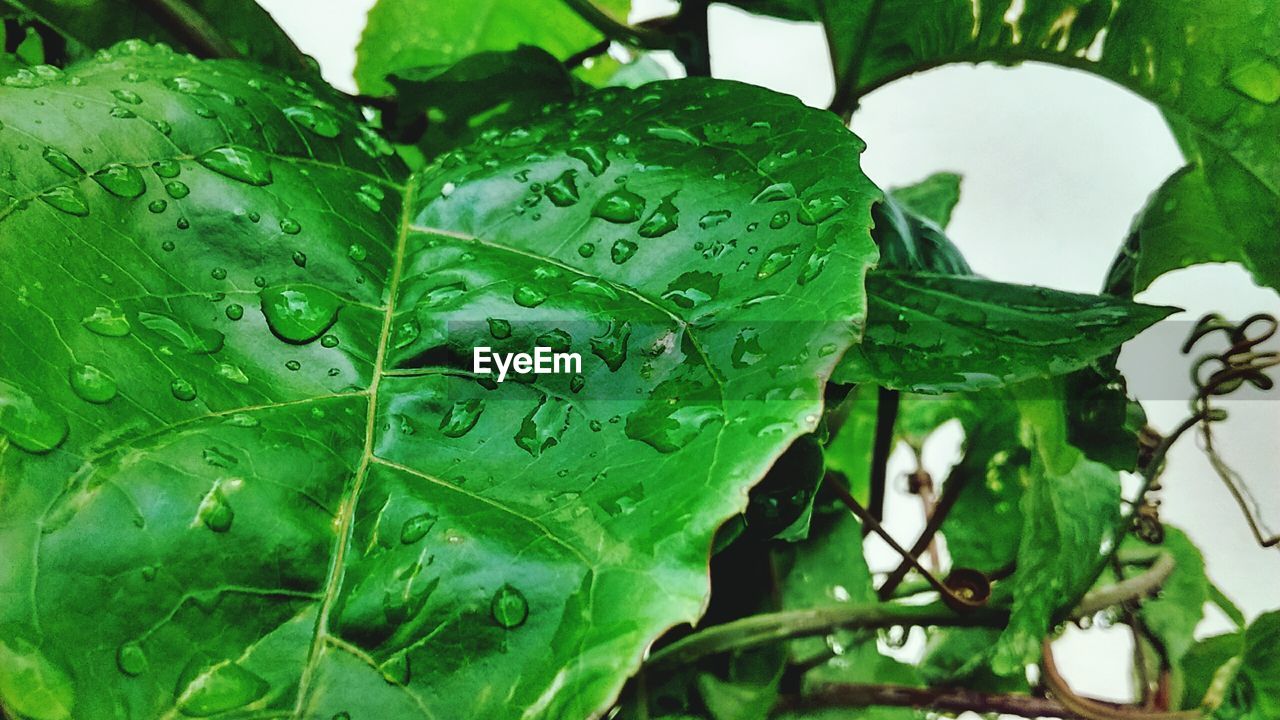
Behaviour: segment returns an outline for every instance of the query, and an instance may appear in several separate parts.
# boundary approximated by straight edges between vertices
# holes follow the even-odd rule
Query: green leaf
[[[997,387],[1032,378],[1067,374],[1106,354],[1147,327],[1174,312],[1174,308],[1136,304],[1119,298],[1076,294],[1042,288],[994,282],[978,278],[878,270],[867,277],[868,325],[863,342],[846,353],[832,380],[842,383],[868,382],[914,392],[936,393]]]
[[[1176,175],[1157,195],[1138,225],[1144,257],[1133,290],[1142,290],[1158,273],[1196,263],[1238,258],[1260,284],[1280,289],[1280,210],[1280,146],[1274,140],[1280,132],[1280,61],[1269,50],[1280,27],[1280,5],[1252,0],[1225,0],[1213,3],[1170,3],[1159,0],[1028,0],[973,4],[968,0],[884,0],[873,13],[862,0],[826,0],[835,58],[861,57],[853,92],[857,97],[904,75],[955,62],[1044,62],[1089,72],[1119,84],[1156,104],[1170,121],[1188,164],[1195,168]],[[816,3],[786,2],[784,6],[744,3],[758,11],[816,20],[823,19]]]
[[[12,177],[1,177],[0,378],[19,400],[1,438],[0,642],[25,636],[56,676],[71,679],[76,717],[177,714],[396,717],[580,717],[604,712],[651,642],[666,628],[696,619],[704,607],[711,536],[787,446],[817,425],[825,379],[862,321],[861,277],[876,255],[867,227],[875,189],[857,169],[861,142],[831,116],[764,89],[703,79],[603,91],[441,159],[413,178],[353,108],[330,93],[246,63],[201,61],[133,45],[31,88],[0,88],[0,155],[14,159]],[[527,351],[535,344],[567,345],[583,357],[581,374],[493,376],[471,372],[472,346]],[[777,182],[797,191],[775,202],[751,202]],[[769,218],[785,210],[795,221],[771,230]]]
[[[602,39],[601,34],[566,4],[557,0],[479,0],[475,2],[458,2],[454,0],[378,0],[371,10],[357,50],[355,77],[362,91],[371,94],[384,94],[393,91],[385,77],[415,67],[450,65],[468,56],[488,51],[511,51],[522,45],[535,45],[561,59]],[[630,5],[629,0],[606,0],[595,4],[615,18],[625,21]]]
[[[397,138],[416,144],[429,160],[445,150],[472,143],[484,130],[508,129],[549,103],[567,101],[576,94],[572,77],[558,60],[538,47],[522,46],[512,51],[480,53],[466,58],[453,65],[412,68],[392,73],[387,79],[394,87],[399,103],[397,118],[399,125],[424,123],[426,131],[418,138]]]
[[[1209,582],[1205,572],[1204,560],[1199,550],[1181,530],[1165,524],[1163,542],[1156,546],[1146,545],[1136,538],[1128,538],[1121,550],[1126,563],[1144,557],[1151,559],[1162,553],[1169,553],[1174,561],[1174,570],[1163,585],[1159,596],[1142,603],[1139,614],[1146,627],[1160,640],[1169,663],[1176,667],[1195,643],[1195,630],[1204,615],[1204,605],[1209,599]]]
[[[937,224],[911,212],[891,195],[873,208],[873,219],[875,226],[873,237],[881,251],[880,268],[889,271],[906,271],[969,276],[973,274],[967,262],[957,248]]]
[[[71,60],[83,59],[123,41],[161,42],[181,51],[188,51],[202,57],[245,58],[295,73],[314,74],[315,64],[302,53],[266,10],[252,0],[184,0],[180,2],[148,2],[123,5],[117,0],[0,0],[0,16],[11,14],[36,21],[50,28],[65,40],[67,54]]]
[[[872,385],[862,385],[852,389],[839,409],[843,414],[843,420],[826,447],[824,455],[825,469],[842,477],[851,495],[864,505],[869,502],[870,484],[870,472],[877,418],[878,392]]]
[[[823,447],[816,434],[810,434],[797,439],[772,466],[762,481],[752,489],[745,517],[745,528],[753,537],[792,541],[803,540],[808,534],[816,496],[824,474]]]
[[[1259,616],[1244,633],[1243,654],[1237,671],[1231,684],[1226,691],[1226,700],[1214,716],[1222,719],[1259,720],[1280,717],[1280,611],[1273,611]]]
[[[1011,579],[1013,602],[1009,624],[1000,637],[992,667],[1000,675],[1010,676],[1023,673],[1027,664],[1038,661],[1041,642],[1061,605],[1074,603],[1090,585],[1104,539],[1110,538],[1119,519],[1120,485],[1118,473],[1105,465],[1090,460],[1066,441],[1067,423],[1061,385],[1050,381],[1036,381],[1014,387],[1025,438],[1033,449],[1031,466],[1025,473],[1026,490],[1022,502],[1024,525],[1017,557],[1017,569]]]
[[[890,195],[908,212],[920,218],[927,220],[944,229],[948,226],[952,213],[960,198],[961,175],[950,172],[940,172],[929,176],[915,184],[890,190]]]
[[[1209,637],[1196,642],[1183,657],[1178,669],[1182,685],[1181,693],[1182,699],[1181,708],[1191,708],[1200,706],[1216,682],[1223,667],[1241,655],[1244,647],[1244,635],[1242,631]]]

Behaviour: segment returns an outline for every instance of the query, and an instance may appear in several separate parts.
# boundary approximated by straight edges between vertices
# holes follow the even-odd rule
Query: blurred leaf
[[[872,235],[881,251],[880,268],[887,271],[895,270],[967,276],[973,274],[959,250],[936,223],[916,215],[906,209],[894,196],[889,195],[873,207],[873,220],[875,224]]]
[[[1208,637],[1195,643],[1182,658],[1178,671],[1181,682],[1181,708],[1190,708],[1199,707],[1218,677],[1219,671],[1228,663],[1242,654],[1244,647],[1244,632],[1237,632]]]
[[[771,538],[789,542],[802,540],[808,536],[815,498],[824,471],[823,448],[816,435],[810,434],[797,439],[772,466],[761,482],[752,488],[745,516],[745,531],[755,538]]]
[[[845,414],[843,421],[829,442],[825,452],[826,469],[840,475],[844,480],[850,493],[861,503],[865,504],[869,502],[870,469],[876,429],[878,396],[876,388],[870,385],[860,385],[852,390],[845,400],[842,410]]]
[[[1026,488],[1022,504],[1024,523],[1017,559],[1017,569],[1009,581],[1013,592],[1013,604],[1009,623],[999,640],[992,668],[999,674],[1009,676],[1023,673],[1026,665],[1038,661],[1041,641],[1046,636],[1057,611],[1083,594],[1092,580],[1104,538],[1110,538],[1119,519],[1120,484],[1117,472],[1088,458],[1079,450],[1067,443],[1067,422],[1061,382],[1035,381],[1013,387],[1021,418],[1023,436],[1032,446],[1032,463],[1024,473]]]
[[[488,51],[511,51],[522,45],[537,46],[560,60],[599,41],[604,37],[566,4],[558,0],[475,0],[471,3],[452,0],[378,0],[371,10],[357,50],[355,78],[363,92],[374,95],[386,94],[394,90],[385,78],[408,68],[451,65],[468,56]],[[597,6],[615,18],[625,21],[631,0],[595,0]]]
[[[521,45],[516,50],[483,52],[468,57],[452,65],[404,69],[391,74],[387,79],[395,88],[398,101],[396,141],[416,144],[428,160],[446,150],[472,143],[485,129],[495,133],[531,116],[548,103],[566,101],[575,95],[575,86],[571,76],[559,60],[539,48]],[[406,128],[417,124],[425,124],[425,132],[419,137],[405,137]]]
[[[1183,531],[1165,524],[1163,543],[1151,546],[1132,536],[1126,538],[1121,549],[1126,564],[1142,557],[1151,560],[1163,553],[1169,553],[1174,561],[1174,570],[1162,586],[1159,594],[1141,604],[1139,614],[1143,622],[1164,647],[1170,665],[1177,666],[1195,643],[1195,630],[1204,615],[1204,606],[1209,598],[1209,582],[1205,572],[1204,560],[1199,550]]]
[[[915,184],[892,189],[889,193],[905,210],[944,229],[948,226],[952,213],[960,198],[960,187],[962,176],[951,172],[940,172],[929,176]]]
[[[1280,611],[1273,611],[1259,616],[1244,633],[1243,652],[1238,670],[1231,685],[1227,689],[1224,703],[1214,715],[1223,720],[1273,720],[1280,717]]]
[[[850,94],[857,97],[898,77],[953,62],[1049,63],[1089,72],[1117,83],[1155,103],[1167,118],[1191,170],[1178,173],[1156,196],[1136,226],[1143,252],[1131,288],[1139,291],[1160,272],[1197,263],[1239,259],[1260,284],[1280,289],[1280,142],[1280,61],[1274,53],[1276,28],[1280,26],[1280,4],[1255,0],[1220,0],[1211,3],[1156,0],[1032,0],[973,4],[970,0],[884,0],[873,14],[864,0],[823,0],[824,6],[805,3],[756,4],[756,11],[777,11],[818,20],[825,14],[840,20],[833,42],[836,57],[862,57]]]
[[[1084,295],[968,277],[877,270],[867,276],[868,322],[863,342],[846,353],[832,377],[835,383],[871,382],[887,387],[915,392],[937,393],[998,387],[1033,378],[1060,375],[1076,370],[1110,352],[1148,326],[1174,312],[1174,308],[1136,304],[1119,298]]]
[[[995,673],[990,667],[1001,631],[993,628],[940,628],[932,631],[919,670],[922,678],[930,685],[952,686],[959,684],[975,690],[994,693],[1009,692],[1029,692],[1029,687],[1025,675],[1002,676]]]
[[[153,2],[123,3],[118,0],[0,0],[0,16],[10,15],[36,21],[51,29],[65,40],[69,60],[80,60],[127,39],[165,43],[178,50],[191,52],[201,57],[222,57],[250,59],[292,73],[315,74],[315,63],[302,53],[266,10],[252,0],[186,0],[170,3]]]

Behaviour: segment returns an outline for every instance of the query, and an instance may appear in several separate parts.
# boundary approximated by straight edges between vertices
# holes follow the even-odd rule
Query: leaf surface
[[[0,231],[6,256],[0,280],[0,494],[2,503],[0,591],[0,643],[43,684],[0,682],[5,705],[96,719],[125,706],[141,716],[274,717],[582,717],[602,712],[662,630],[697,618],[706,603],[711,537],[785,448],[819,421],[823,383],[862,318],[861,278],[876,255],[867,227],[875,190],[856,168],[861,143],[832,117],[765,90],[708,79],[604,91],[456,153],[410,177],[388,146],[333,95],[244,63],[207,62],[133,45],[33,87],[2,89],[0,155],[15,172],[0,185]],[[580,352],[581,373],[495,377],[471,372],[472,346],[527,351],[536,344]],[[763,192],[784,182],[794,193]],[[794,219],[771,229],[778,212]]]
[[[1091,73],[1121,85],[1156,104],[1166,116],[1191,170],[1178,172],[1157,194],[1136,227],[1146,259],[1140,265],[1134,290],[1141,290],[1160,273],[1197,263],[1239,259],[1260,284],[1280,289],[1280,145],[1273,140],[1280,134],[1280,59],[1274,51],[1280,20],[1280,4],[1250,0],[1223,0],[1212,4],[1155,0],[1010,0],[980,4],[964,0],[884,0],[873,13],[862,0],[739,0],[738,4],[753,11],[827,22],[833,54],[840,68],[851,58],[860,58],[852,94],[861,95],[905,75],[950,63],[998,63],[1045,62]]]
[[[916,392],[935,393],[997,387],[1032,378],[1067,374],[1106,354],[1143,329],[1173,312],[1174,308],[1140,305],[1118,298],[1077,294],[966,277],[916,272],[876,271],[868,276],[868,326],[864,340],[846,354],[832,379],[842,383],[873,382],[884,386]]]
[[[560,58],[582,50],[602,39],[602,35],[564,2],[530,2],[526,0],[478,0],[474,2],[458,2],[454,0],[379,0],[371,9],[357,51],[355,77],[363,92],[382,95],[393,90],[385,79],[387,75],[410,68],[449,65],[475,53],[513,50],[521,45],[535,45]],[[595,4],[618,20],[625,20],[630,6],[629,0],[605,0]]]

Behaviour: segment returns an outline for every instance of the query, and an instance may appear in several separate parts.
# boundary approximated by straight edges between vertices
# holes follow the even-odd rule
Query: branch
[[[861,35],[858,40],[858,44],[853,50],[845,67],[833,67],[836,84],[835,93],[828,110],[838,114],[847,125],[858,105],[861,95],[857,86],[862,66],[868,51],[871,38],[880,15],[884,0],[871,0]],[[829,31],[828,38],[832,48],[833,60],[836,50]]]
[[[152,13],[159,16],[163,23],[184,40],[187,45],[198,55],[205,58],[238,58],[242,56],[221,33],[216,26],[188,4],[185,0],[141,0]]]
[[[775,711],[808,711],[821,709],[878,706],[906,707],[950,713],[974,712],[982,714],[1009,714],[1024,717],[1051,717],[1066,720],[1091,720],[1085,716],[1074,713],[1055,700],[1028,695],[984,693],[963,688],[921,688],[895,685],[851,684],[822,684],[801,698],[786,698],[775,707]]]
[[[884,506],[886,490],[887,463],[893,447],[894,431],[900,403],[900,392],[879,387],[876,414],[876,434],[874,439],[870,483],[869,508],[872,516],[878,521],[884,517]],[[864,536],[867,532],[868,528],[864,528]]]
[[[1058,671],[1053,655],[1050,640],[1046,637],[1042,645],[1042,676],[1053,695],[1067,708],[1085,720],[1198,720],[1205,717],[1206,713],[1201,710],[1193,710],[1173,712],[1148,711],[1130,706],[1115,706],[1078,695],[1073,691]]]
[[[562,0],[565,4],[575,11],[580,17],[608,38],[629,45],[652,49],[672,49],[674,44],[671,38],[665,34],[648,28],[633,26],[619,22],[601,10],[590,0]]]
[[[931,515],[926,526],[910,550],[910,557],[916,559],[929,547],[941,526],[958,500],[962,488],[969,477],[957,467],[949,476],[943,486],[942,494]],[[877,591],[881,600],[889,599],[913,566],[911,560],[904,558],[899,565],[890,573]]]
[[[1009,612],[995,608],[979,608],[959,614],[942,603],[923,605],[906,605],[891,603],[869,604],[855,604],[760,614],[709,627],[687,636],[653,653],[645,665],[651,669],[684,665],[724,652],[747,649],[794,638],[823,635],[842,628],[875,629],[902,626],[1004,627]],[[1173,570],[1173,559],[1167,554],[1162,554],[1148,570],[1141,574],[1088,595],[1070,615],[1074,617],[1090,616],[1106,608],[1145,596],[1159,588]]]

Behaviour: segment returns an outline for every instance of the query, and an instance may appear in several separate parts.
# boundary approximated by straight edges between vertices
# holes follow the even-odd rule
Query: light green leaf
[[[1280,61],[1272,50],[1280,24],[1280,5],[1256,0],[1221,0],[1212,3],[1153,0],[1012,0],[976,4],[966,0],[886,0],[876,4],[855,0],[833,0],[760,3],[738,0],[745,8],[795,19],[827,20],[837,69],[851,58],[861,58],[851,94],[859,96],[905,75],[950,63],[999,63],[1044,62],[1092,73],[1121,85],[1156,104],[1169,120],[1190,169],[1176,174],[1156,196],[1136,226],[1143,258],[1132,281],[1134,291],[1142,290],[1157,274],[1195,263],[1239,259],[1260,284],[1280,289],[1280,143]]]
[[[1225,701],[1215,714],[1215,718],[1226,720],[1266,720],[1280,716],[1280,611],[1272,611],[1259,616],[1244,633],[1243,651],[1238,668],[1230,685],[1226,690]]]
[[[0,180],[0,380],[13,389],[23,436],[0,441],[0,639],[12,650],[19,633],[71,683],[76,718],[178,714],[487,718],[579,718],[603,712],[658,634],[703,612],[711,537],[785,448],[819,422],[824,380],[862,322],[861,278],[876,254],[867,228],[875,190],[857,169],[862,144],[833,117],[772,92],[734,83],[694,80],[599,92],[511,131],[451,154],[411,178],[386,144],[336,95],[246,63],[199,61],[137,45],[25,88],[0,88],[0,151],[14,171]],[[583,357],[581,374],[473,375],[472,346],[527,351],[535,344],[567,346]],[[796,191],[772,202],[752,202],[780,182]],[[794,220],[774,230],[768,221],[782,211]]]
[[[202,57],[226,57],[250,59],[294,73],[313,74],[315,64],[299,50],[266,10],[252,0],[184,0],[180,2],[151,2],[123,4],[118,0],[0,0],[0,17],[12,14],[28,21],[34,20],[48,27],[66,41],[66,53],[70,60],[83,59],[123,41],[163,42],[178,50],[191,52]]]
[[[1022,421],[1024,439],[1033,450],[1032,462],[1025,474],[1027,488],[1021,501],[1024,525],[1017,557],[1017,570],[1010,580],[1014,600],[1009,623],[999,641],[992,668],[1001,675],[1010,676],[1023,673],[1027,664],[1038,661],[1041,640],[1049,631],[1052,619],[1062,605],[1073,603],[1091,584],[1104,539],[1111,537],[1119,518],[1120,486],[1118,473],[1105,465],[1090,460],[1067,442],[1067,422],[1061,385],[1050,381],[1036,381],[1013,387]]]
[[[453,0],[378,0],[371,10],[357,50],[356,80],[364,93],[384,94],[393,90],[385,78],[390,74],[417,67],[450,65],[474,54],[489,51],[510,51],[521,45],[535,45],[561,59],[602,39],[601,34],[566,4],[558,0],[477,0],[473,3]],[[617,19],[625,21],[630,5],[629,0],[606,0],[595,4]]]
[[[576,94],[573,79],[560,61],[539,48],[522,46],[510,51],[477,53],[452,65],[411,68],[392,73],[387,79],[395,89],[399,104],[396,115],[399,125],[424,125],[421,137],[401,137],[396,140],[416,144],[429,160],[445,150],[472,143],[483,131],[496,132],[509,129],[549,103],[567,101]]]
[[[952,213],[960,198],[961,175],[950,172],[940,172],[929,176],[919,182],[912,185],[891,189],[890,194],[907,211],[944,229],[948,226]]]
[[[1219,679],[1220,672],[1231,662],[1236,661],[1243,651],[1244,643],[1243,631],[1208,637],[1196,642],[1182,658],[1176,677],[1181,681],[1181,708],[1200,707],[1212,688]]]
[[[1175,308],[1141,305],[1118,298],[1077,294],[974,278],[922,273],[876,271],[867,277],[868,325],[863,342],[846,353],[832,380],[842,383],[868,382],[914,392],[936,393],[997,387],[1032,378],[1067,374],[1106,354],[1148,326],[1174,312]]]
[[[1160,640],[1169,663],[1176,667],[1195,642],[1195,630],[1204,615],[1204,605],[1209,599],[1209,582],[1205,572],[1204,560],[1199,550],[1183,531],[1164,524],[1164,539],[1160,545],[1150,546],[1135,538],[1128,538],[1121,551],[1127,563],[1142,557],[1152,559],[1162,553],[1168,553],[1174,559],[1174,570],[1163,585],[1159,596],[1148,600],[1141,605],[1139,614],[1147,628]]]

